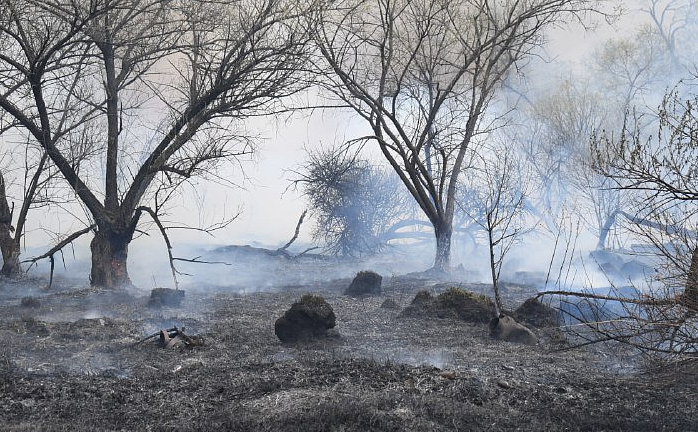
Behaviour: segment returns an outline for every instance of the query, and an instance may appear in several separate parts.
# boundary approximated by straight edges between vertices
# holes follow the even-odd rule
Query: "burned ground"
[[[551,341],[545,330],[536,330],[542,341],[534,347],[490,340],[487,325],[454,320],[399,317],[400,311],[379,307],[389,297],[405,308],[419,290],[443,291],[443,286],[423,278],[388,278],[382,296],[354,298],[341,295],[348,281],[330,281],[249,294],[189,290],[181,308],[151,308],[146,292],[106,292],[62,286],[48,293],[26,287],[39,286],[40,282],[6,283],[1,291],[0,326],[3,348],[0,358],[0,429],[8,431],[104,431],[127,430],[177,431],[209,430],[290,431],[510,431],[621,431],[695,430],[698,423],[696,378],[663,369],[649,374],[622,369],[615,359],[595,346],[583,350],[553,351],[561,346],[558,339]],[[305,292],[319,293],[334,307],[340,338],[285,346],[274,335],[274,321]],[[155,338],[139,343],[148,334],[175,325],[185,328],[186,333],[203,337],[204,345],[191,348],[162,349]],[[530,294],[518,285],[505,294],[512,310]],[[39,306],[22,307],[21,298],[29,294],[39,297]],[[475,291],[487,287],[473,284]]]

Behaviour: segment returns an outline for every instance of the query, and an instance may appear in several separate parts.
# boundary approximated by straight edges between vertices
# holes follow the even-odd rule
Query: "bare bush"
[[[680,99],[677,92],[670,92],[665,97],[655,117],[654,133],[650,133],[650,124],[645,117],[629,115],[620,136],[605,134],[595,137],[592,147],[596,169],[614,182],[615,187],[633,192],[636,213],[642,216],[630,220],[636,221],[634,232],[648,244],[644,251],[655,257],[657,274],[647,274],[646,286],[630,288],[615,287],[607,293],[580,293],[556,292],[565,296],[568,314],[589,331],[585,333],[579,332],[589,343],[604,341],[622,342],[645,353],[664,356],[671,355],[695,355],[698,351],[698,340],[696,312],[698,312],[698,252],[696,232],[696,210],[695,203],[698,199],[698,125],[695,99],[687,100]]]
[[[314,240],[324,244],[329,253],[347,256],[358,256],[376,253],[384,249],[389,241],[406,234],[398,233],[398,229],[409,226],[408,216],[408,199],[402,191],[403,187],[395,175],[384,169],[374,165],[346,147],[338,146],[308,151],[308,160],[296,173],[295,183],[301,186],[311,212],[317,220],[313,233]]]

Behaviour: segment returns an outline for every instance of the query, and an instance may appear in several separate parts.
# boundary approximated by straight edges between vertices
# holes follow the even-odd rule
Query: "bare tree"
[[[47,181],[44,171],[47,163],[47,154],[43,151],[37,164],[33,164],[26,172],[30,177],[22,198],[18,213],[15,218],[15,211],[14,200],[10,206],[8,199],[7,188],[4,175],[0,170],[0,249],[2,253],[3,263],[0,275],[14,277],[22,273],[20,261],[21,246],[29,209],[38,204],[37,192]]]
[[[548,86],[538,94],[531,94],[526,100],[530,103],[513,113],[513,120],[518,126],[513,133],[514,140],[518,145],[521,157],[525,158],[532,171],[532,180],[536,182],[535,193],[530,195],[528,204],[529,210],[540,218],[550,232],[556,232],[560,229],[556,225],[562,218],[563,208],[575,205],[575,193],[579,190],[593,197],[596,191],[591,184],[584,182],[583,177],[587,175],[588,161],[588,140],[592,133],[602,125],[607,113],[600,102],[601,96],[587,83],[577,77],[563,79],[556,86]]]
[[[488,247],[491,276],[498,317],[503,308],[499,288],[499,282],[502,266],[506,255],[526,231],[526,208],[525,204],[531,183],[525,165],[518,161],[514,149],[507,143],[487,148],[486,157],[481,157],[476,169],[469,177],[467,187],[475,192],[473,198],[480,213],[470,215],[477,225],[481,227],[485,234]]]
[[[643,26],[628,36],[608,40],[595,52],[590,60],[600,90],[608,99],[606,110],[609,115],[618,118],[629,109],[635,107],[640,108],[650,102],[649,98],[657,93],[662,93],[667,82],[667,78],[672,70],[671,57],[663,43],[662,39],[651,27]]]
[[[698,35],[698,16],[696,12],[696,2],[692,0],[648,0],[643,10],[650,18],[652,22],[652,31],[662,42],[663,48],[670,58],[671,62],[671,68],[675,72],[684,72],[695,67],[695,58],[694,45],[695,39]]]
[[[507,72],[543,42],[543,29],[563,18],[566,13],[588,10],[595,2],[576,0],[543,0],[525,1],[460,0],[453,2],[435,2],[423,0],[345,0],[324,12],[317,42],[324,61],[325,88],[333,96],[353,109],[370,127],[370,133],[364,140],[374,142],[406,187],[432,225],[437,243],[433,270],[446,272],[450,266],[450,254],[457,183],[462,172],[469,169],[468,164],[480,135],[488,130],[493,119],[485,116],[488,107]]]
[[[358,256],[377,253],[386,247],[389,241],[412,234],[398,230],[425,222],[411,219],[408,199],[402,191],[400,182],[392,172],[380,167],[372,165],[368,160],[361,158],[359,153],[346,146],[337,146],[308,151],[308,160],[296,173],[297,177],[294,183],[301,186],[310,208],[318,222],[312,236],[317,240],[325,244],[330,253],[348,256]]]
[[[280,101],[306,86],[298,72],[303,70],[309,32],[306,21],[298,18],[307,12],[308,4],[283,0],[242,0],[223,3],[203,0],[181,2],[174,0],[102,0],[87,2],[65,0],[39,1],[2,0],[3,15],[0,19],[0,106],[39,142],[92,217],[97,228],[91,244],[92,257],[91,284],[112,288],[128,282],[127,261],[128,248],[143,212],[157,216],[157,211],[146,211],[148,200],[155,200],[154,179],[175,183],[214,169],[218,163],[251,152],[251,143],[235,121],[284,109]],[[79,141],[88,148],[76,149],[67,136],[78,132],[92,139]],[[72,155],[77,150],[92,155],[89,162],[76,164]]]
[[[651,134],[647,129],[645,120],[629,114],[620,135],[604,134],[593,140],[596,168],[615,182],[616,187],[633,191],[635,195],[635,213],[641,216],[637,218],[636,232],[649,242],[650,246],[663,262],[659,265],[662,288],[648,293],[642,323],[646,322],[645,316],[652,318],[654,333],[664,328],[663,334],[671,349],[660,347],[662,352],[673,352],[676,346],[686,347],[677,337],[681,337],[695,349],[695,337],[687,338],[695,324],[691,320],[698,311],[698,239],[696,235],[698,224],[698,212],[694,204],[698,201],[698,99],[682,100],[676,91],[667,94],[657,112],[655,130]]]
[[[73,201],[71,194],[65,187],[59,186],[60,174],[50,163],[48,156],[44,150],[35,144],[28,144],[16,140],[13,131],[14,125],[8,125],[0,133],[8,132],[4,138],[5,147],[2,158],[2,168],[0,172],[0,250],[2,251],[3,263],[0,276],[15,277],[23,273],[20,257],[27,230],[30,211],[53,207],[68,208]]]

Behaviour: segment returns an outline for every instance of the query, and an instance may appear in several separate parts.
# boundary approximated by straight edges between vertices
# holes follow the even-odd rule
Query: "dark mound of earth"
[[[382,291],[381,290],[382,277],[378,274],[372,271],[360,271],[354,278],[348,288],[344,292],[345,295],[355,296],[368,295],[380,295]]]
[[[538,328],[553,327],[558,327],[561,323],[561,315],[559,311],[542,303],[536,298],[529,298],[520,306],[514,311],[513,316],[517,321],[526,323]]]
[[[336,323],[336,318],[333,309],[321,296],[306,294],[298,301],[293,304],[275,323],[275,333],[281,341],[290,343],[309,340],[315,338],[328,336],[327,331],[335,327]]]
[[[449,318],[456,319],[468,322],[481,323],[488,323],[495,314],[494,309],[494,305],[490,298],[482,295],[478,294],[459,288],[449,288],[444,292],[435,297],[426,291],[418,292],[410,305],[401,314],[401,316],[409,317],[432,318]]]

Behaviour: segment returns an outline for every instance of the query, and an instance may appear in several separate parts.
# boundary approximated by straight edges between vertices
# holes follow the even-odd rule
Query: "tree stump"
[[[490,331],[490,335],[492,338],[509,342],[521,343],[531,345],[536,344],[537,338],[533,332],[523,325],[519,323],[512,317],[504,315],[492,319],[489,324]]]
[[[179,307],[184,299],[185,295],[185,290],[178,290],[167,288],[154,288],[151,293],[148,305],[154,307],[166,306],[175,307]]]

